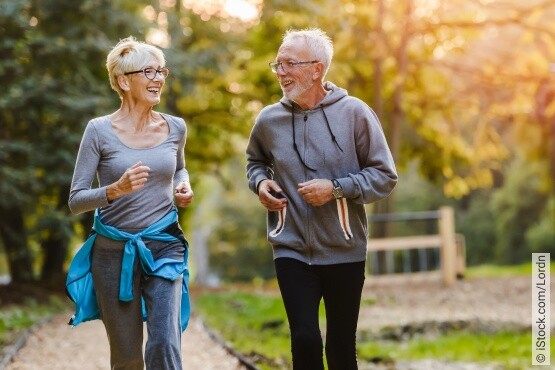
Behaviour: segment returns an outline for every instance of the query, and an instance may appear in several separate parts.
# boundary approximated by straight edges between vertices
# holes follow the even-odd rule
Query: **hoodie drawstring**
[[[321,104],[320,107],[324,116],[327,126],[329,132],[331,136],[333,142],[334,142],[341,152],[343,152],[343,150],[338,143],[335,136],[332,131],[326,114],[323,107],[323,104]]]
[[[299,159],[305,168],[312,171],[316,171],[317,170],[307,165],[302,158],[298,149],[296,142],[295,128],[294,107],[292,103],[291,108],[291,120],[293,139],[293,145],[296,153]],[[319,107],[321,109],[326,122],[326,124],[332,140],[341,152],[343,152],[343,150],[340,146],[336,139],[335,135],[334,135],[332,130],[328,119],[323,107],[323,103]]]

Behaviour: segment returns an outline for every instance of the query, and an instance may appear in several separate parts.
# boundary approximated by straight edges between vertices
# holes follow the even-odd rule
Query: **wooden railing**
[[[450,207],[443,207],[436,211],[431,211],[395,214],[383,214],[371,216],[369,222],[386,222],[407,221],[416,220],[420,221],[427,220],[437,220],[438,226],[438,234],[399,237],[377,238],[369,239],[367,245],[367,252],[407,250],[430,248],[439,248],[439,253],[442,279],[445,285],[452,285],[458,277],[464,276],[466,253],[464,236],[455,233],[455,227],[454,210]]]

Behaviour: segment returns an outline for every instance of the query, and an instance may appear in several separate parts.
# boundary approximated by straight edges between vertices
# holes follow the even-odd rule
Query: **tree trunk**
[[[50,227],[47,231],[47,235],[40,243],[44,258],[44,262],[42,266],[40,284],[46,287],[54,289],[64,289],[66,274],[64,270],[64,264],[69,248],[69,233],[63,231],[68,227],[62,223],[70,222],[65,219],[60,219],[55,222],[50,223]],[[63,186],[58,197],[57,210],[62,210],[67,209],[67,200],[69,196],[69,186]]]
[[[404,120],[404,112],[402,107],[403,97],[403,92],[408,63],[407,60],[407,47],[410,36],[410,26],[412,14],[412,1],[409,1],[406,6],[403,33],[399,44],[395,54],[399,77],[394,88],[393,99],[393,110],[390,122],[388,140],[391,152],[395,163],[399,161],[401,127]],[[377,56],[374,61],[375,67],[374,76],[375,82],[374,99],[375,108],[378,115],[383,111],[382,84],[383,77],[382,66],[382,60],[381,56]],[[377,252],[374,257],[376,260],[373,267],[374,273],[394,272],[393,257],[392,252]],[[383,21],[386,15],[384,0],[378,0],[378,6],[377,23],[376,27],[379,39],[381,44],[379,50],[386,50],[386,41],[387,37],[383,28]],[[393,224],[390,222],[380,222],[371,224],[371,234],[373,238],[379,238],[392,236],[393,232]],[[374,204],[373,213],[378,214],[390,213],[394,211],[394,193],[390,196]]]
[[[210,285],[210,279],[211,275],[210,266],[210,255],[208,245],[208,239],[214,227],[213,222],[206,222],[206,217],[204,217],[206,204],[200,202],[195,206],[194,213],[194,220],[191,234],[192,236],[194,248],[192,252],[192,256],[195,269],[195,275],[193,281],[200,286],[206,286]]]
[[[32,254],[27,241],[24,223],[23,209],[16,207],[11,208],[0,208],[0,218],[2,221],[0,224],[0,237],[6,251],[11,278],[12,283],[18,283],[33,281],[32,259]]]
[[[64,270],[64,264],[68,250],[68,239],[58,230],[50,230],[47,238],[41,241],[41,245],[44,255],[44,263],[42,267],[40,285],[57,290],[64,288],[66,274]]]
[[[206,286],[210,284],[210,269],[209,264],[210,260],[207,241],[210,233],[207,227],[202,228],[195,228],[192,234],[193,240],[193,244],[195,247],[193,253],[193,259],[196,272],[194,278],[195,285]]]

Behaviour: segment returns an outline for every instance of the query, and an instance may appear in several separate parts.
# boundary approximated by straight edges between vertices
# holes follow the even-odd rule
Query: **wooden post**
[[[443,281],[446,286],[449,286],[456,282],[457,266],[455,233],[454,212],[453,207],[440,207],[439,230],[442,243],[441,244],[441,265]]]
[[[457,260],[457,268],[456,275],[458,279],[463,279],[466,267],[466,250],[465,239],[464,235],[460,234],[456,234],[456,240],[457,254],[456,252]]]

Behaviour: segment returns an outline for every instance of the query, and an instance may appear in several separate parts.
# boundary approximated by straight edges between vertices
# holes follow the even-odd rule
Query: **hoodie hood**
[[[348,96],[347,90],[339,87],[332,83],[333,82],[326,81],[323,86],[326,91],[329,91],[326,95],[313,109],[320,108],[320,107],[325,108],[325,107],[333,104],[347,96]],[[284,96],[279,100],[283,105],[289,109],[294,108],[298,110],[302,110],[298,105],[289,99]]]
[[[321,110],[323,116],[332,141],[342,153],[343,150],[337,141],[335,134],[332,130],[324,108],[328,107],[342,99],[348,95],[347,90],[338,87],[330,82],[324,82],[324,88],[327,92],[324,98],[315,106],[311,109],[305,110],[299,107],[295,102],[283,97],[280,101],[286,109],[290,110],[291,114],[291,126],[293,142],[293,146],[300,161],[305,168],[311,171],[316,171],[316,169],[306,164],[298,149],[296,141],[295,126],[295,111],[300,111],[304,112]],[[306,121],[306,115],[305,117],[305,123]]]

